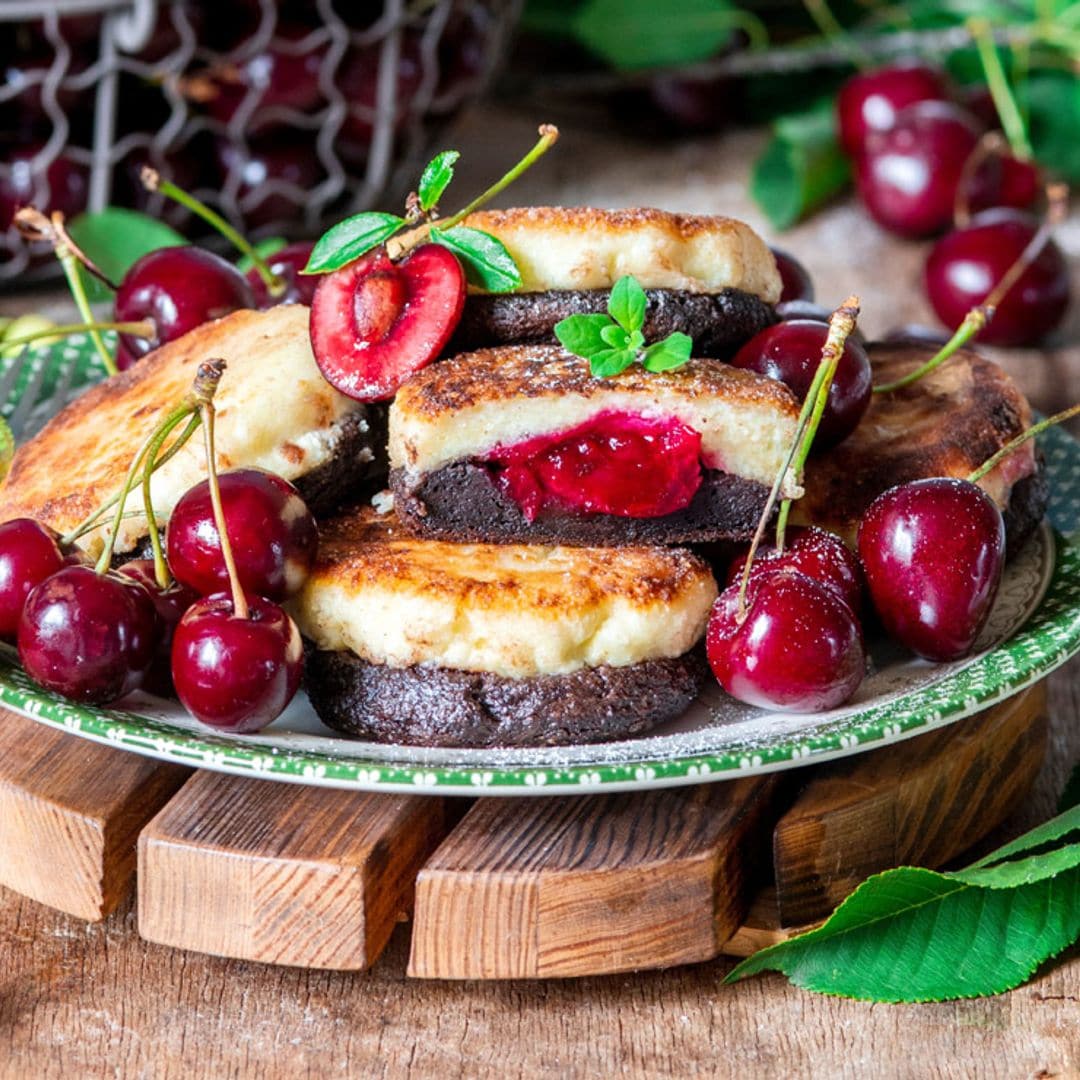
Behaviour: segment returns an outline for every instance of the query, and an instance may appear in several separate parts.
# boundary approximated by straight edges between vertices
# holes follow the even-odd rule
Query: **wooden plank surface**
[[[140,829],[181,785],[191,771],[83,740],[5,710],[0,710],[0,883],[35,900],[87,920],[96,921],[106,917],[130,892],[134,877],[136,841]]]
[[[442,799],[397,795],[367,794],[249,779],[199,771],[144,829],[138,844],[138,903],[140,932],[146,940],[179,948],[269,963],[344,970],[364,970],[380,955],[398,919],[410,910],[416,873],[443,833]]]
[[[428,861],[418,876],[409,974],[424,978],[531,978],[606,973],[700,961],[715,956],[741,922],[757,883],[748,878],[748,867],[767,862],[769,810],[775,778],[767,777],[646,793],[587,797],[479,800]]]

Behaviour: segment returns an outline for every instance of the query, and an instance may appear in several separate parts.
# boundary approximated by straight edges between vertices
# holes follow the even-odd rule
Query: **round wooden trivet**
[[[0,884],[85,920],[101,920],[125,897],[137,876],[139,933],[154,942],[226,956],[316,968],[362,970],[376,961],[396,921],[412,914],[411,976],[434,978],[507,978],[586,975],[665,966],[751,952],[822,918],[865,876],[904,862],[936,867],[953,860],[1003,821],[1029,792],[1046,751],[1045,689],[1042,684],[962,722],[877,751],[772,776],[630,794],[472,801],[413,795],[356,793],[184,770],[79,739],[7,712],[0,713]]]

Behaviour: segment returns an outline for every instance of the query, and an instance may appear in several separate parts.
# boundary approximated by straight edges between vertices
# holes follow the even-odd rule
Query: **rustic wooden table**
[[[1025,987],[993,999],[913,1006],[875,1005],[809,995],[774,975],[723,988],[728,959],[667,971],[576,980],[499,983],[437,983],[405,979],[407,935],[400,931],[371,973],[356,975],[276,968],[170,950],[140,940],[130,903],[100,925],[88,925],[0,889],[0,1077],[322,1075],[508,1076],[749,1074],[887,1076],[1080,1076],[1080,954],[1074,949]],[[517,185],[513,201],[658,205],[674,209],[731,213],[768,232],[745,192],[746,174],[761,137],[746,132],[663,147],[637,144],[602,131],[566,130],[561,148]],[[829,208],[779,241],[807,263],[825,305],[856,291],[863,297],[864,325],[872,335],[904,322],[930,320],[917,288],[923,247],[888,239],[852,204]],[[1080,660],[1050,677],[1051,750],[1034,794],[1009,827],[1013,833],[1050,816],[1069,769],[1080,759]],[[1072,322],[1048,349],[1015,351],[1002,359],[1040,409],[1051,410],[1080,398],[1080,305],[1074,303]],[[452,142],[464,151],[455,189],[468,195],[531,141],[533,121],[491,108],[473,113]],[[1080,257],[1080,222],[1074,217],[1060,232],[1075,265]],[[26,309],[28,298],[2,297],[0,313]],[[38,308],[59,302],[45,294],[29,301]]]

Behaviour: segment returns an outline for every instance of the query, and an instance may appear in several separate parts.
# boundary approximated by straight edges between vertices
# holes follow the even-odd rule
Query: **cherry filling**
[[[534,521],[542,510],[552,507],[583,513],[602,513],[636,518],[658,517],[684,509],[692,500],[702,480],[700,434],[673,417],[647,417],[631,413],[612,411],[601,414],[574,428],[496,449],[484,459],[500,489],[516,502],[529,522]]]

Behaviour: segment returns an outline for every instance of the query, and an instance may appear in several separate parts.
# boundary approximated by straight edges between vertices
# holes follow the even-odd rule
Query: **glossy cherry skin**
[[[950,232],[935,243],[926,261],[924,280],[926,294],[937,315],[945,325],[955,330],[971,308],[981,303],[1007,272],[1037,232],[1040,224],[1031,216],[1015,210],[996,209],[975,216],[967,227]],[[978,334],[978,340],[996,345],[1015,346],[1035,343],[1058,326],[1064,317],[1070,299],[1070,277],[1065,255],[1051,238],[998,305],[993,318]]]
[[[156,328],[156,336],[150,340],[124,334],[122,341],[128,353],[139,358],[160,345],[176,339],[203,323],[242,308],[255,308],[255,298],[245,276],[231,264],[213,253],[193,246],[186,245],[155,250],[139,258],[125,274],[115,297],[114,311],[117,321],[151,320]]]
[[[261,597],[248,597],[249,618],[236,618],[232,598],[226,594],[217,594],[201,600],[187,610],[176,629],[172,649],[172,676],[179,700],[196,719],[214,728],[236,733],[257,732],[278,717],[293,698],[300,684],[303,653],[299,631],[291,619],[279,606]]]
[[[801,401],[805,398],[815,375],[828,334],[828,325],[815,320],[791,320],[766,328],[741,347],[731,361],[734,366],[754,371],[785,383]],[[819,450],[836,445],[854,430],[869,404],[872,391],[872,375],[866,350],[850,337],[846,343],[833,379],[814,445]]]
[[[1030,208],[1038,201],[1044,191],[1044,177],[1038,166],[1009,154],[1005,154],[990,162],[979,171],[985,182],[978,184],[976,193],[970,201],[970,210],[978,211],[1001,207],[1020,209]]]
[[[258,308],[264,309],[283,303],[301,303],[310,305],[319,279],[317,275],[304,275],[300,273],[307,264],[313,247],[313,242],[298,242],[284,246],[266,259],[271,272],[285,281],[284,293],[271,297],[261,276],[255,268],[247,270],[246,276],[254,294]]]
[[[158,634],[157,618],[151,598],[141,584],[112,572],[101,575],[86,566],[67,566],[42,582],[27,596],[18,631],[18,653],[27,672],[40,686],[82,703],[106,705],[139,688],[152,661]]]
[[[364,160],[374,134],[377,115],[378,81],[381,59],[379,46],[366,46],[346,53],[335,80],[349,107],[339,133],[338,148],[354,160]],[[419,44],[406,34],[402,39],[401,53],[397,60],[395,89],[393,95],[394,111],[390,122],[394,133],[402,129],[409,118],[412,102],[423,82],[423,73]]]
[[[952,221],[958,184],[965,164],[978,143],[980,132],[974,119],[957,107],[943,102],[927,101],[907,107],[899,113],[893,126],[885,131],[875,131],[867,137],[863,152],[857,160],[855,173],[859,195],[873,218],[882,226],[901,235],[915,237],[929,236],[945,229]],[[978,170],[968,198],[974,203],[987,196],[985,182],[986,170]]]
[[[219,484],[224,515],[241,585],[247,591],[279,600],[296,592],[306,579],[314,563],[318,546],[318,532],[313,516],[294,486],[271,471],[249,468],[220,473]],[[203,481],[187,491],[176,504],[168,523],[166,537],[168,564],[176,578],[204,596],[230,587],[210,498],[209,481]]]
[[[61,569],[64,564],[65,556],[59,545],[59,533],[30,518],[16,518],[0,524],[0,637],[10,642],[15,642],[23,608],[27,597],[34,587]]]
[[[801,262],[788,252],[777,248],[771,248],[781,277],[782,287],[779,303],[786,303],[794,301],[802,301],[813,302],[815,294],[813,284],[808,272]]]
[[[32,204],[44,212],[58,210],[69,218],[85,209],[89,190],[89,174],[86,167],[75,162],[62,153],[58,155],[45,167],[35,167],[33,160],[44,144],[36,144],[28,147],[20,147],[3,155],[2,164],[8,167],[8,174],[0,177],[0,231],[6,230],[11,224],[16,211],[22,206]]]
[[[238,177],[237,196],[247,228],[259,228],[277,221],[293,223],[302,215],[306,193],[318,184],[324,176],[323,168],[309,141],[286,136],[266,137],[248,143],[246,148],[237,147],[223,138],[216,142],[216,153],[221,171],[221,184],[227,184],[232,173]]]
[[[1002,516],[990,498],[978,486],[960,479],[931,478],[900,485],[883,493],[871,504],[859,528],[858,548],[872,602],[888,634],[922,657],[939,662],[967,656],[988,616],[1001,578],[1005,553],[1005,534]]]
[[[834,588],[789,568],[757,579],[748,590],[746,619],[738,621],[738,585],[727,587],[715,603],[708,624],[706,643],[708,661],[721,686],[735,698],[755,706],[779,711],[816,712],[840,706],[854,694],[865,674],[866,658],[861,629],[855,614]]]
[[[462,315],[467,287],[461,265],[450,251],[436,244],[422,244],[397,263],[391,261],[382,247],[319,279],[312,305],[310,329],[314,357],[324,377],[341,393],[364,402],[390,398],[408,377],[434,360],[449,340]]]
[[[175,580],[163,590],[158,583],[153,559],[136,559],[123,564],[116,572],[141,584],[146,590],[154,606],[158,621],[158,635],[156,640],[154,658],[144,677],[142,689],[159,696],[172,696],[174,692],[171,673],[171,648],[175,629],[186,610],[201,597],[197,592]]]
[[[786,569],[795,570],[835,589],[857,615],[861,611],[863,599],[863,574],[857,557],[838,536],[817,527],[792,526],[786,529],[784,551],[780,551],[773,545],[758,547],[751,570],[751,581]],[[730,562],[726,579],[726,585],[738,584],[742,577],[749,548],[747,544]]]
[[[861,153],[869,132],[886,131],[894,125],[898,113],[907,106],[926,100],[948,100],[948,89],[944,73],[936,68],[917,61],[896,63],[854,75],[843,84],[837,99],[837,112],[840,140],[845,152],[854,157]]]

